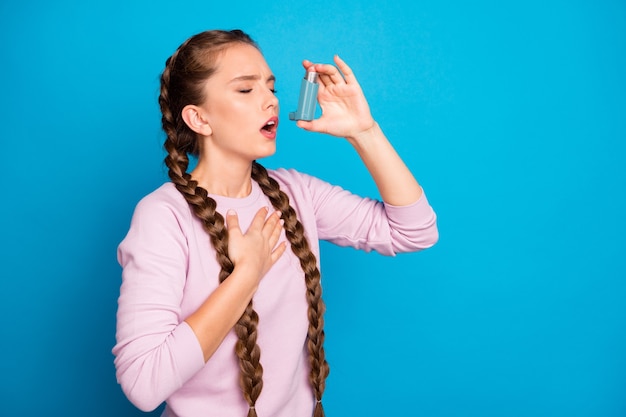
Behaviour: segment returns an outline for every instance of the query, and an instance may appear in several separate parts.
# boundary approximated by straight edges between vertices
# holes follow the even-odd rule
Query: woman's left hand
[[[370,113],[369,106],[360,86],[350,67],[336,55],[334,59],[337,66],[326,64],[315,64],[307,60],[303,60],[303,65],[307,71],[316,71],[319,75],[318,101],[322,110],[322,114],[320,118],[310,121],[298,121],[297,125],[305,130],[327,134],[340,137],[353,138],[373,128],[376,124]]]

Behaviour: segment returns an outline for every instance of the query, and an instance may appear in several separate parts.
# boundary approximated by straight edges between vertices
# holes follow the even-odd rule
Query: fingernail
[[[236,215],[236,212],[232,209],[228,209],[227,214],[227,215],[231,216],[232,215]]]

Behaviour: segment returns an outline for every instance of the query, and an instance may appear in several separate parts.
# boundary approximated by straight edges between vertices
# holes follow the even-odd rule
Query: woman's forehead
[[[216,63],[217,65],[215,75],[220,75],[225,78],[235,79],[234,78],[250,76],[260,76],[264,78],[271,76],[271,71],[265,59],[259,50],[253,46],[245,44],[236,44],[229,47],[221,53]]]

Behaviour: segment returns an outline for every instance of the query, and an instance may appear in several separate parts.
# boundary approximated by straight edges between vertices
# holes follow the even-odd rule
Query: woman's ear
[[[211,126],[206,118],[202,109],[197,106],[193,105],[188,105],[183,108],[182,112],[182,116],[184,121],[191,130],[203,136],[210,136],[212,132]]]

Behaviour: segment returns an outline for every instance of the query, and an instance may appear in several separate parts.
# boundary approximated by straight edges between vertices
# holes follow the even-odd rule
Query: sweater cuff
[[[388,219],[392,241],[394,253],[402,253],[418,251],[428,248],[434,245],[438,239],[437,218],[424,193],[422,196],[415,202],[406,206],[395,206],[385,203],[385,208]]]
[[[424,190],[418,200],[408,205],[402,206],[398,206],[383,202],[385,206],[385,209],[389,218],[399,223],[410,223],[415,220],[416,216],[419,218],[428,217],[433,211],[433,210],[429,203]]]

